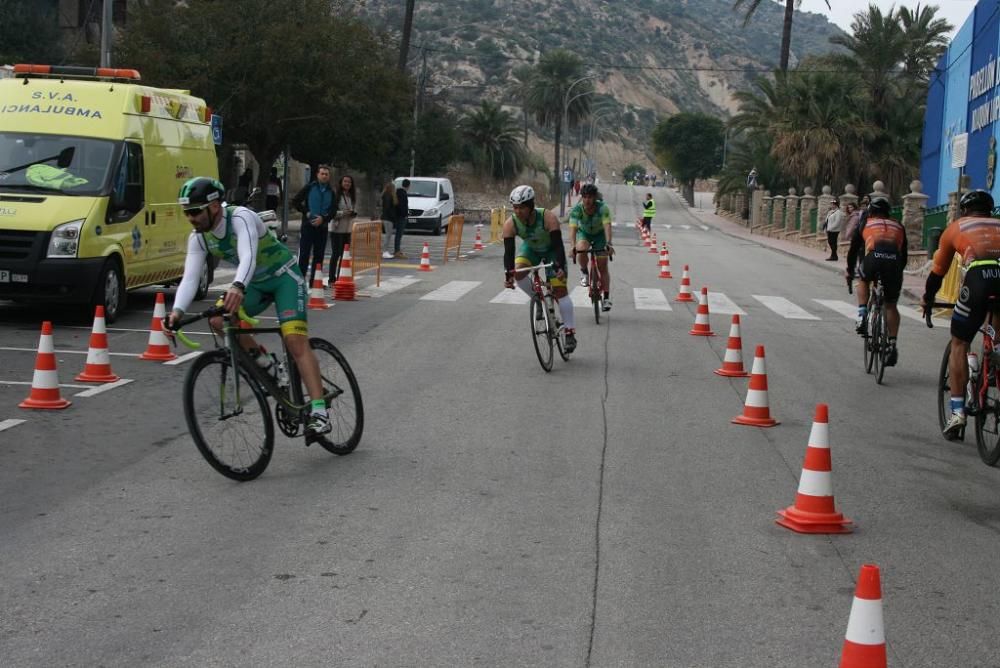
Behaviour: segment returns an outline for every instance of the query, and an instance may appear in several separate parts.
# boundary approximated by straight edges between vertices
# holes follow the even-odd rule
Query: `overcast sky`
[[[880,0],[830,0],[831,9],[828,9],[824,0],[802,0],[799,10],[820,13],[826,16],[834,23],[849,33],[853,15],[860,11],[866,11],[870,3],[874,4],[887,13],[893,5],[898,7],[903,6],[913,9],[918,5],[925,6],[935,5],[939,7],[937,16],[946,20],[954,26],[952,37],[972,12],[976,4],[976,0],[899,0],[895,2]],[[781,6],[785,4],[783,0],[777,0]]]

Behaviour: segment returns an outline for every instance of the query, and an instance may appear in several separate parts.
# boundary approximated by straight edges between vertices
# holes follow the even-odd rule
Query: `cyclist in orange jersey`
[[[907,244],[905,230],[899,222],[889,218],[891,207],[890,202],[883,197],[875,197],[869,205],[867,218],[856,226],[852,234],[851,243],[848,254],[846,275],[849,280],[853,280],[855,266],[859,253],[864,252],[859,266],[858,301],[858,316],[856,322],[856,331],[863,335],[866,325],[870,282],[876,280],[882,281],[888,331],[888,347],[885,364],[892,367],[898,360],[897,341],[900,319],[897,304],[902,287],[903,271],[907,261]]]
[[[1000,306],[1000,220],[992,217],[994,202],[991,194],[981,189],[964,194],[959,203],[960,217],[948,225],[940,240],[926,284],[922,304],[926,310],[932,304],[956,252],[960,254],[964,275],[958,299],[953,311],[951,325],[951,348],[949,364],[951,415],[943,431],[946,438],[955,438],[966,423],[965,406],[965,388],[968,381],[967,357],[969,346],[985,319],[991,298]]]

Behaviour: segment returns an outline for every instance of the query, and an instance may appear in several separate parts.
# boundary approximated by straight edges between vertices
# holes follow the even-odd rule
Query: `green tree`
[[[801,4],[801,0],[785,0],[784,17],[783,22],[779,69],[787,72],[789,62],[791,35],[795,9]],[[733,10],[743,10],[745,14],[743,26],[747,26],[761,4],[763,0],[734,0]],[[829,10],[830,6],[829,0],[824,0]]]
[[[672,175],[684,184],[684,198],[693,203],[695,179],[707,178],[716,174],[720,168],[724,138],[724,124],[720,119],[701,113],[683,112],[659,121],[653,132],[653,147],[660,166],[669,170]]]
[[[464,140],[465,156],[473,165],[479,174],[487,174],[496,179],[507,179],[516,176],[525,165],[525,149],[518,139],[519,125],[510,113],[501,109],[499,104],[483,99],[479,108],[463,117],[460,122],[460,129]]]
[[[0,64],[26,63],[59,64],[64,56],[61,45],[58,16],[59,0],[8,0],[0,4]]]
[[[158,86],[191,89],[223,116],[225,141],[246,144],[260,164],[269,166],[289,143],[293,156],[312,163],[320,159],[346,163],[367,171],[386,161],[393,140],[386,128],[404,124],[410,96],[409,81],[395,69],[395,55],[363,24],[330,0],[223,0],[191,2],[181,7],[173,0],[147,0],[130,8],[129,26],[119,46],[117,61],[140,68],[145,79]],[[266,168],[258,175],[261,188],[266,184]],[[338,44],[330,51],[315,45]],[[218,30],[206,30],[204,26],[217,26]]]
[[[642,165],[635,163],[631,163],[622,168],[622,175],[623,181],[630,181],[636,179],[646,171]]]
[[[543,54],[529,83],[527,100],[529,109],[541,126],[554,128],[554,178],[558,178],[562,171],[560,161],[560,148],[563,126],[564,104],[570,102],[565,112],[566,124],[573,129],[588,115],[589,105],[587,92],[593,89],[589,81],[578,82],[584,75],[583,60],[571,52],[564,49],[556,49]]]

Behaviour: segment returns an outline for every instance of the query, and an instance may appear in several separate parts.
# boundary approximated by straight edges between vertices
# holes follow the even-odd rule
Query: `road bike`
[[[883,286],[881,281],[872,281],[869,297],[866,328],[863,333],[864,345],[864,360],[866,373],[875,373],[876,384],[882,384],[889,348]]]
[[[360,442],[364,425],[364,410],[359,384],[345,357],[331,342],[310,336],[309,344],[318,360],[323,387],[323,397],[329,412],[332,431],[325,435],[305,434],[305,428],[311,409],[294,359],[282,342],[283,356],[274,356],[277,367],[276,375],[263,368],[239,343],[240,335],[281,334],[281,327],[257,327],[259,321],[246,315],[241,306],[239,317],[234,319],[218,305],[201,312],[183,317],[170,329],[188,348],[197,349],[201,346],[184,335],[182,328],[205,318],[223,316],[223,346],[213,332],[216,349],[202,354],[193,361],[184,381],[183,406],[188,429],[200,453],[216,471],[231,479],[245,481],[256,478],[266,469],[274,451],[274,421],[287,437],[303,434],[307,446],[316,443],[335,455],[349,455]],[[275,407],[273,419],[268,397],[274,399]]]
[[[979,355],[970,352],[967,359],[969,375],[965,393],[965,410],[967,416],[973,417],[978,452],[983,462],[994,467],[1000,460],[1000,355],[998,334],[992,323],[1000,321],[997,315],[1000,305],[991,298],[989,314],[980,330],[982,342]],[[951,413],[951,400],[949,362],[951,351],[951,340],[945,346],[938,378],[938,415],[942,432]],[[927,326],[932,327],[931,308],[954,308],[954,303],[936,302],[931,306],[926,307],[924,313]],[[948,440],[964,440],[965,430],[964,426],[956,437]]]
[[[543,279],[540,274],[554,264],[544,262],[535,266],[519,268],[515,271],[527,271],[531,272],[532,292],[529,304],[530,314],[529,325],[531,329],[533,342],[539,362],[546,373],[553,369],[554,349],[557,349],[564,362],[569,360],[569,354],[566,350],[566,334],[565,327],[556,314],[556,301],[552,293],[552,288],[547,276]]]
[[[603,281],[603,277],[600,271],[597,258],[600,256],[604,256],[608,257],[609,261],[613,261],[613,253],[606,250],[600,250],[576,251],[574,248],[574,253],[578,255],[589,255],[588,268],[588,295],[592,305],[596,324],[600,324],[600,316],[603,309],[603,296],[605,291],[605,287]]]

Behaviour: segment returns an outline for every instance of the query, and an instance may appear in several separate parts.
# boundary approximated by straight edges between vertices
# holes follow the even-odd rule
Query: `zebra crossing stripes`
[[[450,281],[450,282],[420,297],[420,300],[454,302],[461,298],[466,294],[483,283],[480,281]]]
[[[21,419],[8,419],[0,421],[0,432],[14,427],[25,422],[25,420]]]
[[[636,310],[646,310],[669,311],[673,310],[668,300],[661,290],[657,288],[633,288],[633,296]]]
[[[746,312],[739,307],[728,297],[722,293],[708,291],[708,304],[710,313],[729,315],[746,315]]]
[[[855,318],[857,314],[857,306],[844,301],[838,300],[814,299],[814,301],[848,318]]]
[[[692,230],[694,226],[685,224],[679,225],[667,224],[663,224],[662,227],[667,230],[677,229],[688,230]],[[706,225],[697,225],[696,227],[703,231],[710,231],[712,228]]]
[[[408,276],[402,277],[391,277],[382,280],[379,286],[372,285],[362,290],[357,291],[359,295],[374,298],[379,298],[419,282],[422,280]]]
[[[755,295],[751,295],[757,300],[765,306],[779,315],[788,319],[811,320],[821,320],[818,317],[806,311],[786,298],[777,296]]]
[[[589,308],[591,305],[589,294],[589,289],[581,286],[577,286],[570,292],[570,297],[574,307]]]
[[[512,289],[505,289],[490,300],[490,303],[501,304],[522,305],[527,304],[530,300],[528,295],[518,288]]]

